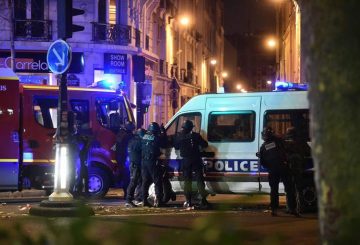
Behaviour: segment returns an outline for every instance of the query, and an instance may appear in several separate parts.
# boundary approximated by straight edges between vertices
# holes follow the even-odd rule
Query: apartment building
[[[84,27],[84,31],[74,33],[72,38],[66,40],[72,48],[72,62],[67,74],[69,86],[87,87],[104,82],[114,82],[121,87],[136,107],[136,115],[139,126],[146,126],[150,121],[165,122],[190,98],[200,93],[215,92],[222,82],[220,74],[223,67],[223,48],[224,44],[223,17],[223,0],[73,0],[73,7],[84,10],[85,14],[73,17],[73,22]],[[11,61],[14,61],[15,70],[22,83],[57,85],[56,76],[49,71],[45,55],[51,43],[57,40],[57,0],[0,0],[0,67],[11,67]],[[214,68],[209,62],[213,58],[219,61]],[[15,59],[10,58],[13,52]]]

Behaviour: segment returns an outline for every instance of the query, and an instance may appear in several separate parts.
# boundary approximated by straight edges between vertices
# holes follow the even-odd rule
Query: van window
[[[190,120],[193,122],[194,126],[193,131],[199,133],[200,133],[201,127],[201,113],[197,113],[199,112],[195,113],[190,113],[179,115],[170,125],[167,129],[167,131],[166,129],[167,135],[174,135],[179,132],[181,131],[181,127],[184,121],[186,120]]]
[[[81,128],[79,129],[89,129],[90,127],[89,105],[89,101],[87,100],[70,100],[70,103],[72,111],[75,113],[75,117],[77,125]]]
[[[255,130],[255,111],[236,111],[234,112],[213,112],[209,114],[208,122],[208,140],[211,142],[250,142],[254,140]]]
[[[295,109],[293,110],[269,110],[265,112],[264,119],[264,126],[270,126],[278,136],[284,137],[286,133],[287,128],[294,127],[296,131],[298,136],[303,140],[310,141],[309,128],[309,109]]]
[[[41,125],[47,128],[57,128],[57,113],[58,101],[57,97],[41,96],[34,96],[33,99],[33,108],[35,120]]]
[[[125,103],[123,97],[115,97],[113,98],[97,98],[96,101],[96,107],[97,119],[98,121],[103,127],[111,129],[119,128],[120,126],[124,125],[124,123],[128,121],[132,121],[126,109]]]

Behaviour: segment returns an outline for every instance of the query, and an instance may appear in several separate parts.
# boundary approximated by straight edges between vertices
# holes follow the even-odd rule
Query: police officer
[[[92,141],[92,133],[91,129],[81,129],[83,130],[79,130],[79,132],[77,136],[77,140],[79,147],[80,151],[79,152],[80,166],[77,178],[76,177],[75,190],[76,195],[81,196],[88,197],[89,195],[89,186],[88,165],[88,158],[91,145]]]
[[[269,184],[271,189],[270,197],[271,201],[271,212],[272,216],[277,216],[277,210],[279,206],[279,194],[278,190],[280,181],[282,181],[284,185],[287,196],[287,204],[292,214],[298,215],[295,208],[295,202],[293,186],[291,183],[291,177],[290,177],[286,161],[286,153],[284,147],[284,141],[275,135],[271,127],[265,127],[262,133],[262,137],[265,142],[261,145],[259,154],[260,160],[260,164],[265,167],[268,171]]]
[[[301,208],[300,201],[300,193],[302,186],[302,176],[305,168],[306,162],[306,157],[310,156],[311,150],[305,139],[304,140],[293,126],[287,129],[285,137],[285,146],[291,179],[293,185],[296,202],[296,212],[299,213]]]
[[[126,122],[124,126],[120,128],[118,134],[117,132],[116,141],[116,159],[118,164],[119,170],[119,174],[122,181],[122,185],[124,192],[124,198],[126,197],[127,193],[126,193],[129,182],[128,173],[125,166],[128,153],[127,148],[128,150],[128,144],[131,138],[135,137],[134,136],[133,132],[135,128],[135,126],[133,122]]]
[[[202,138],[200,134],[192,131],[194,126],[191,120],[186,120],[182,125],[182,131],[177,134],[174,140],[174,145],[175,149],[180,150],[180,155],[182,158],[182,168],[184,180],[185,184],[184,189],[186,201],[184,204],[184,207],[191,207],[192,205],[191,199],[192,189],[192,172],[196,173],[194,176],[197,183],[197,186],[202,198],[200,205],[201,208],[208,208],[209,204],[206,199],[207,193],[205,189],[205,186],[203,174],[203,164],[200,152],[200,148],[204,148],[208,146],[208,143]]]
[[[147,131],[142,140],[142,179],[143,205],[146,206],[150,206],[150,205],[147,199],[148,197],[148,192],[150,184],[153,183],[155,184],[155,195],[154,206],[158,207],[162,205],[163,192],[162,177],[161,175],[162,171],[158,158],[161,154],[160,148],[166,146],[166,135],[160,135],[160,127],[158,123],[152,122],[149,126]]]
[[[136,206],[133,202],[136,187],[142,183],[141,170],[141,145],[142,139],[145,134],[146,131],[141,128],[136,131],[136,132],[135,136],[129,140],[128,148],[128,152],[130,163],[129,167],[130,169],[130,183],[127,189],[127,193],[125,206],[131,208]],[[137,198],[141,198],[139,199],[142,200],[142,193],[138,193]]]

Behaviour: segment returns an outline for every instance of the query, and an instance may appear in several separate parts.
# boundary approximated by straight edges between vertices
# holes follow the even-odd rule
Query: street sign
[[[50,45],[50,46],[47,53],[47,61],[49,69],[55,74],[61,74],[67,71],[70,66],[72,57],[71,49],[69,45],[63,40],[58,40],[54,42]]]

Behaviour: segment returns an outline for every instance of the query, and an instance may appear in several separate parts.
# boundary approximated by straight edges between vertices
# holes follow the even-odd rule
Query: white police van
[[[217,94],[204,94],[192,98],[179,110],[165,126],[168,136],[174,135],[181,130],[182,123],[186,120],[191,120],[194,124],[194,131],[198,132],[209,142],[209,146],[205,151],[214,153],[214,157],[203,159],[206,165],[205,182],[207,190],[211,193],[269,193],[270,189],[267,179],[268,172],[260,166],[256,155],[262,143],[261,132],[265,126],[271,126],[277,135],[284,136],[287,128],[294,127],[309,143],[309,105],[306,91],[275,91],[273,92],[239,93]],[[180,153],[172,148],[167,150],[165,157],[167,161],[171,183],[174,191],[183,192],[183,184],[180,163]],[[312,206],[316,204],[316,197],[313,179],[313,169],[311,156],[307,156],[308,162],[307,170],[304,174],[304,183],[302,187],[301,196],[302,203],[307,206]],[[291,84],[285,84],[288,88]],[[193,183],[195,188],[197,183]]]

